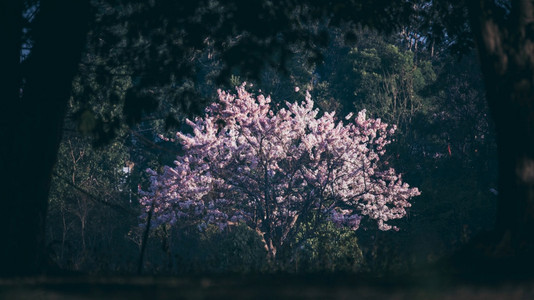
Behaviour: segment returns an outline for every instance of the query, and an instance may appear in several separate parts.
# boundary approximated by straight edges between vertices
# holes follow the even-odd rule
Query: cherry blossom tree
[[[419,195],[418,189],[409,187],[396,172],[380,159],[385,154],[385,147],[391,141],[388,137],[394,133],[395,127],[382,123],[380,119],[368,119],[364,109],[354,119],[350,113],[343,121],[337,121],[333,113],[325,113],[320,117],[309,94],[302,103],[286,103],[286,107],[275,111],[270,105],[271,99],[260,94],[256,96],[246,91],[244,84],[236,88],[237,95],[218,90],[219,101],[206,108],[204,117],[186,121],[193,129],[193,134],[176,133],[185,153],[178,157],[173,167],[165,166],[161,174],[149,169],[151,184],[149,191],[142,191],[142,204],[148,212],[153,210],[153,225],[193,222],[201,228],[211,224],[217,225],[222,230],[231,224],[244,223],[259,234],[271,259],[275,259],[277,250],[294,237],[302,225],[312,223],[316,226],[328,221],[357,230],[363,216],[376,221],[380,230],[399,229],[387,222],[404,217],[411,197]]]

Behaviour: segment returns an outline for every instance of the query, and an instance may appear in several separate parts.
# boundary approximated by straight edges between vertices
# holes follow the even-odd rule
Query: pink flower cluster
[[[148,210],[154,205],[155,224],[174,223],[180,220],[195,222],[199,224],[215,224],[222,228],[237,222],[244,222],[263,235],[268,237],[271,243],[280,245],[299,221],[313,214],[322,220],[330,220],[341,226],[347,226],[354,230],[358,229],[361,219],[365,216],[376,221],[380,230],[396,229],[387,221],[404,217],[411,197],[419,195],[418,189],[409,187],[393,169],[384,167],[380,159],[385,154],[385,146],[390,143],[388,136],[394,133],[395,127],[389,127],[379,119],[367,119],[365,109],[354,118],[350,114],[345,121],[337,121],[333,113],[324,113],[321,117],[309,94],[302,103],[286,103],[286,107],[275,112],[270,106],[270,98],[262,95],[255,96],[246,91],[244,84],[236,88],[237,94],[219,91],[219,101],[208,107],[204,116],[187,122],[193,129],[193,134],[176,133],[186,154],[178,157],[173,167],[165,167],[161,174],[148,170],[151,175],[151,188],[143,194],[141,202]]]

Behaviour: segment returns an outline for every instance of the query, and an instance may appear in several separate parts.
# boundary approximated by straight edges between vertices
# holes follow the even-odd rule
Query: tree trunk
[[[17,16],[1,27],[16,28],[17,34],[9,35],[2,45],[18,49],[8,57],[0,56],[7,62],[0,72],[8,79],[13,76],[16,80],[11,80],[1,86],[2,113],[0,153],[1,170],[8,177],[0,183],[2,209],[0,211],[0,233],[4,242],[0,248],[0,275],[9,276],[35,274],[43,270],[45,259],[45,222],[52,169],[55,163],[62,132],[62,125],[71,89],[71,83],[76,71],[87,33],[90,9],[87,1],[52,0],[39,2],[39,11],[32,27],[33,47],[28,58],[21,64],[20,55],[22,30],[21,21],[23,10],[23,5],[10,5],[10,11],[5,15]]]
[[[498,204],[495,230],[493,234],[494,242],[487,254],[497,259],[521,261],[527,257],[530,262],[534,261],[531,254],[534,249],[534,44],[526,29],[534,22],[534,4],[530,1],[514,1],[509,21],[499,20],[495,15],[496,9],[492,1],[471,1],[469,9],[472,27],[477,45],[487,92],[487,99],[495,124],[497,137],[499,172]]]

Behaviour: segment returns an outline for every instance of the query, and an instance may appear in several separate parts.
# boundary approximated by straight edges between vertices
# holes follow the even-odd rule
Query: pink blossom
[[[194,135],[176,133],[185,153],[177,158],[173,167],[165,167],[161,174],[147,170],[151,177],[151,185],[148,191],[141,191],[141,203],[148,211],[153,202],[156,224],[193,221],[199,221],[203,224],[213,224],[223,229],[229,224],[242,221],[268,239],[269,252],[283,244],[300,219],[314,210],[339,226],[345,226],[354,230],[358,229],[362,216],[374,220],[380,230],[397,229],[387,222],[404,217],[410,204],[409,199],[420,194],[419,189],[409,187],[392,168],[382,169],[380,161],[395,129],[377,119],[367,119],[365,110],[360,111],[354,119],[345,125],[341,122],[336,123],[334,113],[325,113],[320,117],[308,92],[303,103],[286,103],[287,107],[274,111],[270,105],[271,99],[262,95],[255,96],[246,91],[244,84],[236,88],[237,95],[218,90],[219,101],[210,105],[206,110],[204,117],[186,121],[193,129]]]

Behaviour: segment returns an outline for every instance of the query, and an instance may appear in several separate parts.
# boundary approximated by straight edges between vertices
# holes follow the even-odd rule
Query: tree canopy
[[[201,221],[200,225],[215,224],[222,229],[230,224],[243,222],[260,234],[270,257],[274,260],[278,249],[286,244],[286,240],[296,235],[301,224],[314,218],[316,226],[328,220],[355,230],[359,228],[360,219],[365,216],[376,221],[380,230],[399,229],[386,222],[405,216],[409,198],[421,194],[416,188],[410,188],[392,168],[380,167],[388,163],[379,161],[385,152],[385,146],[390,143],[388,136],[393,134],[395,127],[390,129],[378,119],[367,119],[363,110],[353,120],[351,114],[345,118],[351,122],[346,125],[334,119],[334,113],[325,112],[319,119],[309,93],[303,103],[286,103],[287,107],[274,112],[270,105],[270,98],[259,95],[255,97],[246,91],[244,84],[237,88],[237,95],[219,91],[219,102],[211,105],[206,109],[206,116],[187,123],[193,127],[194,136],[177,133],[186,154],[177,158],[174,167],[166,167],[160,176],[152,170],[151,186],[141,201],[148,213],[155,212],[154,224],[175,223],[181,220]]]

